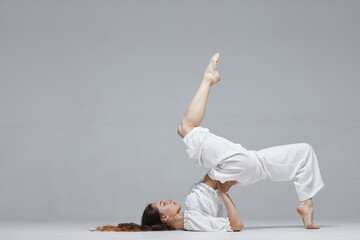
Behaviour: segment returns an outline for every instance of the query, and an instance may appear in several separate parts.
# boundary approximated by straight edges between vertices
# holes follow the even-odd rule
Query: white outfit
[[[211,133],[209,129],[198,126],[194,128],[183,137],[185,148],[190,158],[194,159],[196,165],[202,166],[208,168],[208,174],[210,178],[224,182],[232,180],[238,181],[238,185],[246,185],[253,184],[268,177],[274,181],[293,181],[300,201],[313,197],[324,185],[320,172],[316,155],[312,147],[306,143],[301,143],[281,145],[264,149],[258,151],[245,149],[242,145],[235,143]],[[198,223],[198,227],[204,229],[216,229],[205,223]],[[188,201],[186,205],[185,213],[191,209],[197,209],[192,205],[192,201]],[[187,214],[189,218],[184,223],[197,220],[189,220],[193,214]],[[212,213],[207,217],[217,217],[217,215]],[[185,224],[190,228],[194,225],[192,224]],[[203,213],[203,209],[198,210]],[[198,201],[203,199],[199,197]]]
[[[214,190],[213,188],[209,186],[204,183],[195,183],[192,187],[190,191],[185,200],[184,221],[184,227],[186,230],[203,231],[232,231],[225,207],[221,197],[218,190]]]

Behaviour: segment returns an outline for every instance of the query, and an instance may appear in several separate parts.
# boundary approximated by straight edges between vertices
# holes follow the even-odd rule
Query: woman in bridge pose
[[[211,87],[221,80],[217,68],[217,63],[219,59],[219,53],[216,53],[211,59],[206,69],[199,87],[178,127],[177,132],[183,140],[185,148],[190,158],[194,159],[196,165],[208,168],[208,172],[200,182],[194,184],[186,198],[184,211],[180,213],[181,205],[171,200],[161,200],[148,204],[143,213],[141,225],[130,223],[120,224],[116,227],[107,226],[97,227],[98,231],[135,231],[172,230],[179,229],[201,231],[239,231],[245,228],[235,206],[227,192],[234,185],[244,186],[256,183],[268,177],[274,181],[293,181],[300,201],[296,209],[302,219],[305,229],[316,229],[320,227],[313,224],[313,214],[314,210],[312,198],[324,185],[320,172],[316,155],[312,147],[306,143],[301,143],[281,145],[260,150],[247,150],[241,144],[232,142],[224,138],[211,133],[208,128],[200,126],[204,116],[208,97]]]

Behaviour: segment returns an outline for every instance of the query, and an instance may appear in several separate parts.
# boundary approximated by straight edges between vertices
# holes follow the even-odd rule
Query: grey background
[[[146,203],[169,198],[182,204],[191,185],[202,178],[207,170],[195,166],[186,153],[182,140],[177,134],[177,127],[200,83],[202,75],[211,56],[219,50],[221,57],[218,65],[222,80],[211,89],[203,125],[218,135],[240,144],[249,149],[260,149],[282,144],[304,142],[311,144],[317,154],[325,186],[314,198],[315,218],[331,219],[336,218],[359,219],[359,171],[360,115],[359,83],[360,1],[0,1],[0,220],[70,219],[108,220],[112,223],[134,221],[138,223]],[[230,193],[245,224],[247,219],[298,218],[296,211],[298,199],[292,182],[273,182],[266,180],[251,186],[233,188]]]

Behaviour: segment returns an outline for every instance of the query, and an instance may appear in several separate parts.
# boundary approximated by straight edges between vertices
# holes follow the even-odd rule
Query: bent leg
[[[313,216],[314,210],[312,198],[320,189],[324,187],[316,155],[312,147],[306,143],[281,145],[257,151],[266,173],[272,181],[288,181],[293,180],[299,198],[301,202],[297,207],[297,211],[302,218],[304,225],[307,229],[319,229],[320,227],[313,224]]]
[[[316,155],[312,147],[306,143],[298,143],[296,144],[290,144],[277,146],[264,149],[257,151],[257,152],[262,158],[264,169],[269,178],[274,181],[293,181],[300,201],[303,201],[313,197],[324,185],[321,175]]]

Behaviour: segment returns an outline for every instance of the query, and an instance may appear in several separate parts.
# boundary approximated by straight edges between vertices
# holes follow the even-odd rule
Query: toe
[[[217,62],[219,59],[219,55],[221,54],[217,53],[213,56],[212,60],[215,62]]]

